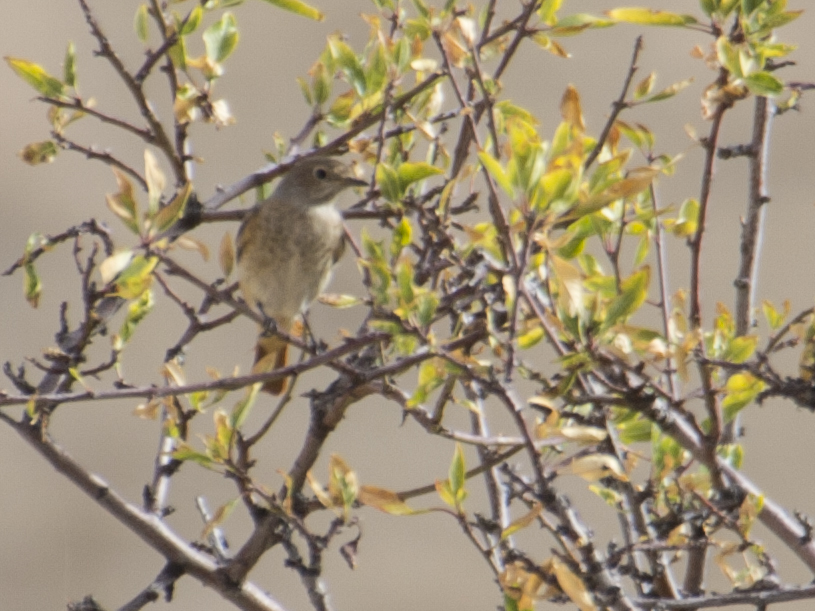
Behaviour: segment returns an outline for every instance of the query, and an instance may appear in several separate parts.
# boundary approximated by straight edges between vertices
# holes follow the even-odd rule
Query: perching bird
[[[278,329],[289,332],[296,317],[305,311],[327,283],[333,266],[341,256],[344,249],[344,237],[341,217],[334,205],[335,199],[345,188],[368,185],[365,181],[355,178],[348,167],[336,159],[317,157],[298,162],[285,174],[270,197],[256,205],[244,218],[237,235],[237,259],[240,288],[247,303],[275,321]],[[288,344],[278,337],[261,333],[256,344],[254,372],[270,371],[286,366]],[[285,378],[266,382],[262,390],[279,395],[286,387]]]

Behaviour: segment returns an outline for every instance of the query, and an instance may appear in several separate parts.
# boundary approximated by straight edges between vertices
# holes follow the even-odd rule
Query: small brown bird
[[[304,312],[327,284],[332,267],[342,255],[344,248],[344,237],[341,217],[333,202],[340,192],[350,187],[368,185],[365,181],[355,178],[346,164],[334,159],[317,157],[304,160],[294,165],[283,177],[270,197],[256,205],[244,218],[237,235],[237,259],[240,287],[246,302],[274,320],[280,330],[289,332],[296,316]],[[288,343],[275,336],[266,336],[261,332],[256,345],[254,372],[268,371],[286,366]],[[263,390],[277,396],[286,388],[286,380],[282,378],[265,383]]]

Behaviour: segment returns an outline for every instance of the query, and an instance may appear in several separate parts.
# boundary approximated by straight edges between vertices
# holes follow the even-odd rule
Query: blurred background
[[[53,470],[7,427],[0,426],[0,597],[7,609],[56,611],[90,593],[107,608],[116,609],[147,585],[161,569],[162,559]],[[656,152],[686,153],[675,176],[659,181],[661,207],[698,196],[702,152],[685,133],[685,124],[706,135],[709,126],[700,116],[699,97],[715,75],[689,54],[694,46],[710,44],[703,35],[686,31],[620,26],[559,40],[573,57],[560,60],[526,41],[503,81],[505,96],[535,114],[547,139],[560,120],[558,105],[564,88],[571,82],[580,91],[588,131],[598,134],[621,87],[637,34],[645,35],[637,81],[655,69],[658,89],[693,75],[694,83],[673,100],[627,112],[622,118],[647,124],[657,136]],[[196,169],[195,188],[204,200],[220,185],[229,185],[265,164],[263,152],[274,149],[273,134],[293,137],[310,115],[294,78],[305,75],[332,32],[343,32],[356,50],[364,46],[369,30],[359,14],[376,10],[369,0],[312,0],[327,16],[318,24],[252,0],[234,9],[242,38],[214,91],[228,100],[237,124],[220,130],[198,123],[191,128],[195,154],[204,161]],[[448,517],[439,513],[399,519],[364,508],[357,570],[349,570],[335,548],[355,535],[353,529],[326,554],[326,581],[337,609],[393,609],[494,608],[502,600],[485,564]],[[110,168],[74,153],[61,153],[52,164],[31,168],[16,155],[27,144],[49,138],[44,105],[33,102],[34,90],[0,65],[0,268],[5,269],[20,256],[30,233],[56,234],[91,217],[106,221],[122,246],[132,239],[106,208],[104,194],[117,190]],[[801,101],[801,112],[790,112],[773,122],[767,218],[759,279],[759,297],[778,304],[789,297],[794,312],[812,305],[815,283],[811,262],[815,260],[815,94]],[[396,406],[372,401],[354,406],[326,446],[314,473],[325,482],[327,456],[336,451],[359,473],[361,482],[401,490],[445,478],[453,447],[405,422]],[[67,41],[76,43],[80,93],[96,99],[99,108],[138,123],[138,113],[127,92],[104,60],[92,57],[95,46],[76,2],[0,0],[0,55],[26,58],[59,75]],[[151,477],[160,424],[131,415],[138,401],[63,405],[52,422],[52,435],[79,461],[136,504]],[[812,414],[779,402],[745,411],[746,473],[787,509],[815,515],[815,480]],[[38,309],[30,309],[22,295],[22,276],[0,277],[0,361],[17,365],[54,343],[60,300],[70,300],[69,317],[79,315],[77,281],[68,244],[40,260],[43,294]],[[704,253],[704,316],[709,321],[718,300],[733,308],[740,218],[746,208],[746,159],[718,163]],[[136,384],[158,383],[163,354],[182,334],[186,320],[158,292],[156,310],[145,320],[124,360],[124,377]],[[240,320],[190,345],[186,367],[188,380],[204,380],[207,365],[229,374],[236,366],[249,370],[255,328],[249,320]],[[168,520],[184,537],[197,538],[203,526],[192,501],[202,491],[213,508],[233,499],[235,487],[215,474],[187,464],[173,480],[170,502],[177,510]],[[305,401],[290,405],[258,454],[258,474],[274,490],[282,483],[276,470],[290,467],[309,419]],[[132,29],[137,2],[91,2],[101,25],[128,67],[140,65],[142,51]],[[275,549],[250,576],[291,611],[311,608],[295,573],[282,567],[282,554]],[[88,118],[70,129],[76,141],[110,151],[142,168],[143,144]],[[784,41],[799,43],[794,66],[780,74],[786,80],[815,81],[815,11],[782,30]],[[230,608],[217,596],[187,577],[176,585],[176,603],[151,606],[182,611]],[[360,313],[315,305],[311,321],[318,336],[334,341],[340,329],[355,330]],[[751,138],[751,100],[726,115],[721,145],[743,144]],[[778,559],[784,581],[806,583],[813,578],[764,531],[755,533]],[[577,507],[588,523],[602,532],[604,521],[613,530],[617,521],[598,499],[581,494]],[[360,293],[359,273],[352,257],[346,257],[335,275],[331,292]],[[687,285],[687,248],[676,240],[670,246],[672,290]],[[236,232],[234,223],[203,226],[192,233],[215,253],[224,231]],[[197,253],[178,253],[178,259],[211,280],[219,276],[217,256],[204,263]],[[237,510],[226,525],[226,535],[236,549],[250,532],[249,520]],[[565,1],[563,12],[600,12],[616,4],[598,0]],[[157,74],[147,89],[161,114],[168,117],[165,82]],[[696,2],[651,2],[649,6],[701,15]],[[301,381],[303,390],[331,381],[323,371]],[[712,571],[708,588],[723,591],[729,586]],[[498,2],[505,15],[515,14],[515,0]],[[94,354],[103,359],[110,349],[100,337]],[[212,429],[208,415],[195,424],[202,433]],[[267,399],[255,406],[254,420],[261,421]],[[809,3],[792,0],[789,9],[808,8]],[[810,609],[812,603],[797,603],[783,609]],[[251,205],[254,195],[229,206]],[[353,222],[350,229],[358,235],[363,223]]]

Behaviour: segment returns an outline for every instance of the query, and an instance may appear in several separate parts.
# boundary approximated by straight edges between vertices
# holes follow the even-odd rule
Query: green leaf
[[[780,94],[784,88],[783,82],[773,75],[768,72],[761,71],[755,72],[743,78],[744,83],[753,94],[760,96],[774,96]]]
[[[33,308],[37,308],[41,293],[42,285],[33,263],[27,262],[24,266],[25,275],[24,276],[24,292],[25,298]]]
[[[562,4],[562,0],[544,0],[538,10],[538,16],[543,23],[550,26],[554,25],[557,21],[556,13]]]
[[[164,232],[173,226],[183,215],[187,201],[192,191],[192,187],[191,183],[187,183],[175,196],[167,205],[160,209],[156,215],[151,220],[151,229],[150,234],[153,235]]]
[[[571,30],[578,34],[584,27],[595,28],[606,28],[615,25],[614,20],[605,19],[586,13],[576,13],[562,18],[557,23],[555,29],[552,33],[562,35],[561,30],[567,31]]]
[[[136,327],[147,315],[152,310],[154,303],[152,291],[146,289],[138,299],[130,303],[126,317],[119,331],[119,348],[129,341],[132,337]]]
[[[784,26],[800,17],[804,10],[797,10],[795,11],[789,11],[769,16],[761,22],[762,29],[766,30],[769,29],[775,29]]]
[[[219,63],[225,60],[234,50],[239,40],[239,35],[234,15],[227,11],[219,20],[206,29],[203,35],[207,56],[213,63]]]
[[[671,229],[674,235],[678,237],[688,237],[695,234],[698,228],[698,223],[700,207],[699,202],[694,199],[688,199],[682,204],[677,218]]]
[[[199,26],[203,16],[203,9],[199,4],[191,10],[187,19],[180,31],[180,36],[185,36],[194,32]]]
[[[644,98],[646,96],[652,91],[654,82],[656,77],[656,72],[652,72],[637,85],[634,90],[634,99],[637,100]]]
[[[498,161],[486,151],[479,151],[478,154],[479,159],[486,170],[495,180],[498,184],[511,198],[514,197],[514,190],[509,177]]]
[[[247,388],[243,398],[234,406],[230,419],[231,429],[236,430],[240,429],[248,416],[255,402],[263,383],[257,383]]]
[[[763,313],[771,330],[775,331],[781,327],[789,313],[790,309],[790,302],[785,300],[784,307],[784,312],[779,312],[770,301],[764,300],[762,304]]]
[[[439,303],[439,299],[435,292],[431,291],[421,293],[418,298],[418,304],[416,310],[417,318],[420,325],[427,328],[433,321]]]
[[[634,313],[642,304],[646,300],[650,277],[650,266],[644,266],[640,271],[636,272],[631,276],[622,282],[621,293],[611,301],[608,307],[604,323],[602,329],[607,330],[615,324]]]
[[[207,468],[212,468],[216,466],[216,462],[206,454],[196,451],[190,446],[182,442],[172,455],[174,459],[184,462],[185,461],[190,461],[195,462]]]
[[[385,163],[380,163],[376,171],[376,180],[384,197],[389,201],[396,203],[400,201],[403,194],[397,172],[389,165]]]
[[[693,16],[655,10],[642,7],[630,7],[613,9],[606,12],[609,17],[617,21],[635,24],[645,25],[666,26],[683,26],[697,23],[697,21]]]
[[[511,597],[507,594],[504,594],[504,607],[505,611],[525,611],[520,609],[519,610],[518,602]]]
[[[45,96],[51,98],[58,98],[64,95],[65,84],[49,74],[39,65],[23,59],[9,57],[5,57],[6,61],[16,74],[40,93]]]
[[[412,238],[412,228],[410,222],[406,217],[402,217],[399,223],[393,228],[391,243],[391,254],[394,259],[398,257],[404,247],[408,246],[411,242]]]
[[[311,88],[313,92],[314,102],[319,105],[323,104],[329,99],[331,94],[333,81],[329,72],[323,62],[317,62],[313,67],[310,72],[312,80],[311,83]]]
[[[734,373],[728,380],[726,384],[726,394],[722,402],[722,408],[724,417],[726,422],[730,422],[740,411],[754,400],[765,387],[764,382],[756,378],[751,373]]]
[[[724,353],[723,358],[733,363],[743,363],[749,359],[755,351],[758,341],[758,336],[740,336],[732,339]]]
[[[453,459],[450,466],[448,475],[450,484],[450,488],[456,499],[460,499],[463,493],[466,479],[466,465],[462,447],[460,443],[456,443]]]
[[[137,255],[131,259],[128,265],[119,275],[116,282],[117,290],[117,294],[121,297],[127,299],[132,299],[139,298],[150,286],[152,282],[152,273],[159,260],[156,256],[147,258],[142,255]]]
[[[703,11],[706,15],[710,17],[717,9],[717,4],[718,4],[717,0],[700,0],[700,5]]]
[[[405,162],[400,165],[397,170],[397,174],[401,189],[404,191],[409,185],[413,183],[435,175],[442,174],[442,170],[426,162]]]
[[[752,14],[760,5],[764,3],[764,0],[741,0],[742,14],[746,17]]]
[[[73,42],[69,42],[66,51],[63,67],[63,76],[65,84],[71,87],[75,87],[76,83],[76,66],[75,47]]]
[[[543,326],[536,326],[517,337],[518,346],[523,349],[527,349],[537,344],[545,336]]]
[[[366,82],[365,75],[358,58],[351,47],[335,35],[328,38],[329,49],[332,57],[343,70],[357,94],[361,96],[365,94],[366,90]]]
[[[139,40],[143,42],[146,42],[148,38],[148,8],[146,4],[141,4],[137,9],[134,18],[134,30]]]
[[[675,83],[644,100],[643,103],[651,103],[668,99],[674,96],[693,82],[693,78],[689,78]]]
[[[264,0],[273,5],[301,16],[318,21],[322,21],[325,17],[324,13],[300,0]]]
[[[637,442],[647,442],[651,440],[652,434],[652,422],[644,418],[640,417],[626,422],[618,426],[620,437],[620,441],[625,444],[629,444]]]

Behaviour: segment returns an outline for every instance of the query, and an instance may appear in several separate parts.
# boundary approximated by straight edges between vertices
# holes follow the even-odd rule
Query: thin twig
[[[627,95],[634,76],[638,68],[637,62],[641,51],[643,47],[643,36],[641,35],[636,39],[632,56],[620,96],[612,103],[612,112],[607,121],[594,147],[591,152],[586,158],[583,165],[584,169],[588,169],[592,165],[599,155],[620,113],[629,106],[626,100]]]

